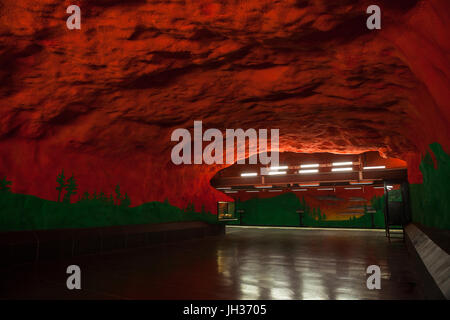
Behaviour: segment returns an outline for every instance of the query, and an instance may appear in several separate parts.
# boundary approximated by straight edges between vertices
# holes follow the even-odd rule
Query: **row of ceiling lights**
[[[313,184],[299,184],[299,188],[290,189],[291,191],[298,192],[304,191],[308,191],[308,188],[301,188],[304,187],[320,187],[320,183],[315,183]],[[234,190],[230,187],[220,187],[216,189],[222,190],[226,193],[236,193],[240,191],[245,191],[251,193],[261,192],[258,190]],[[281,192],[284,190],[278,189],[272,189],[271,185],[265,186],[254,186],[254,188],[259,189],[270,189],[269,192]],[[373,181],[365,181],[361,182],[350,182],[350,185],[368,185],[373,184]],[[334,191],[336,187],[325,187],[320,188],[315,188],[312,190],[325,191]],[[356,187],[348,186],[350,187],[341,186],[337,187],[342,187],[346,190],[361,190],[363,187]],[[376,189],[384,189],[384,186],[370,186]],[[389,185],[386,187],[389,191],[393,189],[393,186]]]
[[[315,190],[324,191],[334,191],[334,188],[319,188]],[[301,192],[308,191],[308,189],[291,189],[291,191],[296,192]],[[258,193],[261,191],[257,190],[245,190],[245,192],[250,193]],[[237,193],[240,191],[238,190],[230,190],[226,191],[223,192],[228,193]],[[272,190],[268,190],[268,192],[281,192],[284,190],[278,189],[274,189]],[[360,190],[363,188],[343,188],[347,190],[351,190],[356,189]],[[382,189],[385,187],[372,187],[375,189]],[[388,186],[388,190],[392,190],[392,186]]]
[[[353,162],[336,162],[332,164],[332,172],[338,172],[353,171],[353,167],[342,167],[345,166],[353,165]],[[321,164],[305,164],[300,166],[301,169],[297,172],[300,174],[305,174],[318,173],[320,169],[304,169],[307,168],[319,168]],[[282,175],[287,174],[287,171],[278,171],[281,170],[285,170],[289,168],[288,166],[278,166],[274,167],[270,167],[269,170],[268,175]],[[363,167],[363,171],[364,170],[385,169],[387,166],[369,166]],[[241,177],[253,177],[259,175],[255,172],[249,172],[245,173],[241,173]]]

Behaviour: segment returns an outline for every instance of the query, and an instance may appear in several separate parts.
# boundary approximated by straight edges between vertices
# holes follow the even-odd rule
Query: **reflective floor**
[[[400,235],[389,243],[382,232],[369,231],[238,228],[227,228],[227,235],[116,253],[81,257],[65,261],[51,262],[1,269],[0,298],[57,299],[347,299],[423,299],[421,291],[416,282],[408,254]],[[66,285],[66,267],[72,263],[81,267],[81,290],[67,290]],[[368,290],[366,284],[367,276],[366,269],[369,265],[379,265],[381,269],[381,290]]]

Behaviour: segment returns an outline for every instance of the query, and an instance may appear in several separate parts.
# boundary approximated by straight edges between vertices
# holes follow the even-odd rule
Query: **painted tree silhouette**
[[[322,220],[322,217],[320,207],[317,209],[316,216],[317,214],[317,220],[320,221]]]
[[[99,195],[99,198],[100,202],[104,202],[103,203],[107,202],[107,197],[106,195],[102,190]]]
[[[0,180],[0,193],[7,193],[11,192],[10,187],[10,186],[12,183],[12,182],[7,180],[6,176],[4,176],[4,178]]]
[[[66,193],[64,196],[63,201],[67,203],[70,203],[70,199],[72,195],[76,194],[77,186],[73,173],[72,176],[67,180]]]
[[[120,205],[123,207],[129,207],[131,205],[131,201],[128,196],[126,192],[122,199]]]
[[[120,205],[121,203],[122,197],[120,189],[120,185],[118,183],[115,188],[115,195],[116,201],[116,205]]]
[[[90,198],[89,200],[90,196],[89,192],[84,192],[79,202],[86,202],[90,200]]]
[[[192,203],[188,203],[188,205],[186,207],[185,212],[188,213],[195,213],[195,205]]]
[[[64,174],[64,170],[62,170],[62,171],[57,177],[56,182],[57,180],[58,185],[56,188],[58,191],[58,202],[60,202],[61,195],[62,191],[66,188],[67,185]]]

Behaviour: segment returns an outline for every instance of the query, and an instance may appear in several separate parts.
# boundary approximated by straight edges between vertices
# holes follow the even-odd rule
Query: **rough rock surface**
[[[170,160],[171,143],[170,134],[176,128],[192,128],[194,120],[202,120],[206,128],[280,128],[281,151],[353,153],[376,150],[385,155],[403,158],[410,163],[410,181],[419,182],[418,159],[430,142],[440,142],[448,151],[450,142],[450,2],[446,0],[377,0],[383,10],[382,31],[369,31],[366,27],[366,8],[374,1],[356,0],[327,1],[323,0],[259,0],[125,1],[111,0],[61,1],[1,0],[0,5],[0,173],[14,181],[13,190],[55,200],[56,174],[63,168],[77,177],[81,191],[101,190],[109,192],[117,182],[130,194],[134,205],[147,201],[168,199],[172,203],[183,206],[190,202],[213,209],[216,200],[227,198],[210,186],[209,179],[224,166],[191,165],[175,167]],[[66,6],[78,3],[82,12],[82,30],[69,31],[66,27]]]

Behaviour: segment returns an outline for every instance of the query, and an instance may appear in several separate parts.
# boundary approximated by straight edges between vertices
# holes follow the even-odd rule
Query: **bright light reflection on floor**
[[[380,295],[372,291],[368,291],[365,285],[366,277],[366,268],[368,264],[378,263],[382,268],[382,281],[390,281],[391,275],[388,261],[391,257],[387,258],[381,254],[373,251],[372,247],[377,248],[373,243],[384,248],[385,244],[384,238],[373,232],[361,233],[357,235],[371,241],[355,243],[353,235],[348,234],[332,233],[327,243],[323,240],[327,233],[314,232],[299,230],[267,231],[252,250],[252,246],[248,244],[244,246],[236,243],[229,247],[223,247],[216,251],[217,272],[220,276],[221,284],[233,290],[239,299],[247,300],[252,299],[295,299],[314,300],[333,299],[337,300],[378,299]],[[302,235],[300,241],[289,239],[288,247],[276,242],[281,232],[288,232],[290,237],[297,237],[297,232]],[[241,228],[244,240],[248,231]],[[267,242],[267,238],[274,235],[273,242]],[[368,246],[371,250],[365,251]],[[372,258],[376,256],[377,262]],[[311,236],[317,237],[311,240]]]
[[[271,291],[271,299],[275,299],[275,300],[279,299],[284,300],[294,299],[294,293],[291,289],[285,288],[271,288],[270,293]]]
[[[255,285],[246,284],[244,283],[240,283],[240,289],[241,299],[259,299],[260,296],[259,287]]]

